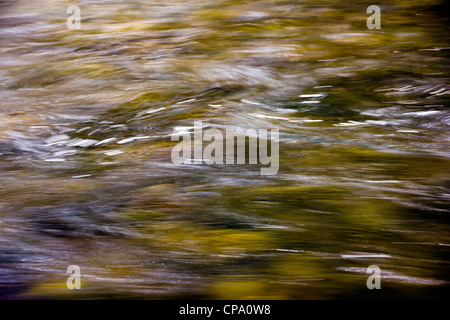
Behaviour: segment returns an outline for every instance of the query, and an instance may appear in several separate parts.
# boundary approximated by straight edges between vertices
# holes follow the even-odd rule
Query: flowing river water
[[[449,64],[448,18],[440,1],[382,1],[381,29],[368,30],[366,9],[376,1],[359,1],[354,4],[338,1],[233,0],[97,1],[0,1],[0,298],[146,298],[269,299],[402,298],[440,297],[449,293],[450,233]],[[190,130],[197,120],[207,128],[279,129],[279,169],[276,175],[260,175],[260,165],[174,164],[171,160],[173,130]],[[81,30],[68,30],[66,8],[73,3],[79,5],[82,15]],[[82,277],[82,290],[67,290],[67,266],[79,265]],[[381,290],[368,290],[366,283],[370,264],[381,268]]]

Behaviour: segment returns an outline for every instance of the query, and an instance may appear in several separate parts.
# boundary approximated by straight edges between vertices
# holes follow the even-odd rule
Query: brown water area
[[[0,1],[0,299],[95,299],[118,298],[149,299],[326,299],[364,298],[443,298],[450,289],[450,196],[449,25],[444,0],[382,1],[381,7],[381,29],[368,29],[366,8],[377,1],[200,0],[138,1],[94,1]],[[173,164],[171,157],[173,130],[191,131],[195,121],[224,132],[230,128],[279,130],[279,171],[272,175],[261,175],[259,164]],[[68,290],[66,268],[72,264],[81,267],[82,290]],[[81,29],[67,29],[67,6],[74,4],[81,8]],[[381,290],[367,289],[367,268],[373,264],[381,268]]]

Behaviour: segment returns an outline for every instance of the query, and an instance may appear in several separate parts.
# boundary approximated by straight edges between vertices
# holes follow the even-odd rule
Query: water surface
[[[366,9],[373,1],[345,4],[339,1],[221,0],[179,1],[78,1],[82,14],[81,30],[66,29],[68,1],[0,1],[0,298],[148,298],[267,299],[404,298],[442,297],[448,293],[450,252],[449,201],[450,194],[449,109],[448,20],[440,1],[383,1],[381,30],[366,29]],[[173,128],[193,126],[195,120],[213,128],[278,129],[280,133],[280,167],[277,175],[263,176],[256,165],[173,165],[171,158]],[[382,290],[371,291],[366,288],[366,267],[376,265],[382,269]],[[67,266],[79,265],[82,273],[82,290],[70,291],[66,288]]]

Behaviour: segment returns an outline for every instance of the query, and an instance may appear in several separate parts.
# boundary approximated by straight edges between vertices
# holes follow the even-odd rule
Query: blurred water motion
[[[0,1],[0,298],[175,298],[252,299],[371,298],[375,293],[366,288],[366,267],[377,264],[382,269],[382,289],[375,296],[390,298],[442,297],[449,292],[450,233],[449,220],[449,65],[448,20],[439,1],[383,1],[381,30],[367,30],[365,10],[373,1],[344,4],[338,1],[79,1],[82,13],[82,30],[67,30],[66,1],[32,1]],[[276,176],[260,176],[259,166],[219,165],[173,165],[170,158],[173,128],[191,128],[197,119],[214,128],[263,128],[280,130],[280,170]],[[82,290],[66,290],[67,266],[79,265],[82,273]]]

